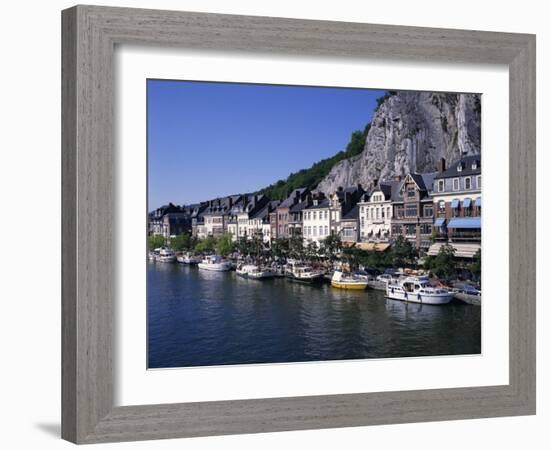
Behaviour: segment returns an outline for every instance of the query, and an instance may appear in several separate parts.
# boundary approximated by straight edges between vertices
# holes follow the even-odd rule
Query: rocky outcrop
[[[430,93],[426,92],[397,92],[392,95],[388,94],[375,113],[368,134],[363,152],[356,156],[339,162],[319,184],[317,190],[327,193],[333,192],[340,186],[351,186],[359,184],[370,190],[377,180],[387,180],[413,172],[428,172],[436,170],[437,161],[443,156],[449,165],[464,156],[480,153],[481,130],[481,103],[479,94]]]

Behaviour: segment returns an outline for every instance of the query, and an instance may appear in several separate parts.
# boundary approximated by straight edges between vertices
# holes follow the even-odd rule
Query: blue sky
[[[377,98],[385,93],[379,90],[306,87],[157,80],[148,80],[148,180],[149,210],[171,201],[176,204],[188,204],[225,195],[255,191],[325,158],[345,149],[353,130],[362,129],[371,121]]]

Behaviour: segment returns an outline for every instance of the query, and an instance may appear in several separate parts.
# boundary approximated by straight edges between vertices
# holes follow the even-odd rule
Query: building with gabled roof
[[[341,239],[343,243],[355,243],[359,241],[359,205],[355,204],[341,219],[340,224],[341,229],[340,232]]]
[[[315,242],[319,245],[321,241],[331,234],[339,235],[343,239],[342,233],[343,229],[342,219],[356,206],[358,201],[364,193],[360,184],[357,187],[339,188],[327,198],[321,193],[317,193],[312,198],[312,203],[303,210],[303,235],[306,242]],[[352,218],[351,216],[346,219],[346,230],[349,229]]]
[[[191,233],[192,228],[190,211],[185,208],[169,203],[158,208],[148,214],[148,235],[159,235],[168,238],[185,233]]]
[[[391,237],[391,220],[393,216],[392,195],[394,192],[398,192],[399,181],[387,181],[385,182],[375,183],[375,188],[369,193],[365,193],[359,202],[359,239],[361,242],[382,243],[388,243]]]
[[[481,155],[466,156],[447,168],[445,166],[445,160],[441,159],[438,164],[438,171],[434,178],[434,186],[433,199],[435,211],[434,234],[435,242],[429,249],[428,255],[436,255],[442,244],[448,243],[455,248],[455,256],[465,258],[472,258],[481,247]]]
[[[431,243],[434,212],[433,209],[433,201],[431,195],[433,191],[433,181],[436,173],[416,174],[418,173],[409,173],[405,177],[397,186],[392,188],[392,204],[391,235],[393,240],[400,235],[404,236],[408,240],[419,250],[427,250]]]
[[[292,232],[298,228],[301,229],[301,225],[299,225],[302,208],[296,210],[296,205],[301,204],[306,205],[310,201],[311,193],[308,188],[299,188],[293,190],[286,199],[285,199],[277,206],[276,223],[275,227],[276,231],[276,235],[275,238],[286,238],[290,237]],[[296,214],[290,213],[293,207]]]
[[[258,230],[261,230],[262,226],[261,220],[257,216],[260,211],[270,202],[269,198],[263,194],[245,194],[243,198],[242,204],[240,204],[237,211],[232,211],[235,213],[236,225],[236,232],[233,239],[250,238],[258,233]]]

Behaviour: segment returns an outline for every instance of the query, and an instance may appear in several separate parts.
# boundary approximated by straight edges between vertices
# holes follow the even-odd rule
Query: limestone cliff
[[[387,94],[385,99],[374,114],[363,152],[356,156],[339,162],[319,184],[317,190],[327,193],[335,191],[339,186],[351,186],[361,183],[364,188],[371,188],[377,180],[388,180],[398,176],[403,176],[409,172],[426,172],[435,171],[437,162],[441,157],[445,158],[448,165],[464,155],[480,154],[481,128],[481,100],[479,94],[467,94],[412,92],[399,91]]]

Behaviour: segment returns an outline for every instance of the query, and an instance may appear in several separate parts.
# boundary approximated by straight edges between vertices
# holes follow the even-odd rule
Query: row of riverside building
[[[472,258],[481,247],[481,156],[465,156],[447,169],[444,158],[438,162],[436,173],[410,173],[403,177],[374,183],[376,188],[367,193],[361,185],[339,189],[328,195],[303,188],[294,190],[284,201],[272,200],[261,194],[246,194],[232,195],[187,206],[165,205],[149,214],[149,234],[168,237],[188,232],[199,238],[216,237],[230,232],[234,240],[243,238],[260,237],[267,246],[275,239],[286,238],[300,234],[306,243],[313,242],[318,244],[330,234],[338,234],[345,245],[355,245],[365,250],[385,251],[399,235],[405,236],[422,254],[436,255],[445,242],[455,247],[455,257]]]

